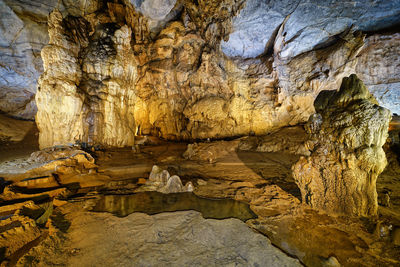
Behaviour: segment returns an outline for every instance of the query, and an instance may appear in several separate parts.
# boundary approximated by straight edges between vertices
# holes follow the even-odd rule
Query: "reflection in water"
[[[112,213],[120,217],[126,216],[134,212],[142,212],[150,215],[164,212],[168,212],[188,210],[194,210],[202,213],[204,218],[222,219],[229,218],[237,218],[243,221],[257,217],[251,210],[248,204],[230,199],[210,199],[198,197],[192,193],[177,193],[165,194],[151,191],[153,192],[142,192],[130,195],[103,195],[97,203],[93,210],[94,211],[104,211]]]

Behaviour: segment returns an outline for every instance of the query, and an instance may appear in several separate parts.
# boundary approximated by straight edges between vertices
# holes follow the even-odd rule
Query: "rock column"
[[[310,117],[306,129],[314,146],[311,156],[301,158],[292,168],[294,177],[301,191],[303,201],[315,208],[324,210],[328,212],[358,216],[369,216],[376,215],[378,206],[377,202],[376,181],[378,176],[384,169],[387,163],[385,154],[382,147],[388,137],[388,126],[391,119],[390,111],[377,105],[375,98],[368,91],[362,81],[354,74],[349,77],[344,78],[339,91],[322,91],[315,100],[314,105],[317,113]]]
[[[135,98],[134,83],[136,79],[136,62],[130,45],[132,33],[130,27],[107,21],[92,26],[84,17],[64,16],[56,10],[49,15],[49,45],[44,48],[41,53],[44,67],[44,72],[40,78],[36,99],[38,110],[36,117],[37,124],[40,131],[39,142],[41,148],[78,142],[108,146],[129,146],[134,144],[135,125],[134,118],[134,108]]]

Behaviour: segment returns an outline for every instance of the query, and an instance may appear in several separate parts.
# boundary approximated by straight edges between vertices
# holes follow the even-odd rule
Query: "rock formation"
[[[0,115],[0,142],[8,141],[17,142],[22,141],[27,134],[34,126],[34,122],[18,120],[11,118],[8,117],[1,114]]]
[[[144,186],[138,191],[156,191],[167,194],[170,193],[190,192],[194,191],[193,184],[189,181],[184,187],[181,180],[179,176],[175,175],[171,176],[167,170],[162,169],[156,165],[154,165],[150,174],[148,180]]]
[[[377,202],[376,181],[379,175],[384,169],[387,163],[385,154],[382,147],[386,141],[389,123],[391,118],[390,111],[377,105],[375,98],[370,94],[364,84],[354,74],[344,79],[339,91],[321,91],[314,104],[317,113],[310,117],[306,129],[314,143],[314,148],[310,156],[301,158],[292,168],[294,177],[301,191],[303,201],[316,208],[335,213],[340,213],[359,216],[377,215]]]
[[[1,0],[0,5],[0,84],[0,111],[4,112],[10,115],[26,119],[33,119],[36,113],[35,97],[37,80],[40,74],[43,70],[40,52],[43,47],[48,41],[48,37],[46,23],[48,14],[56,5],[58,1],[23,1]]]
[[[132,266],[155,266],[159,265],[176,266],[223,266],[240,265],[281,267],[282,266],[302,266],[299,261],[287,255],[271,244],[268,238],[252,230],[244,223],[237,219],[216,220],[212,219],[204,219],[200,213],[193,211],[180,211],[182,212],[163,213],[150,216],[143,213],[135,213],[123,218],[119,218],[106,213],[73,212],[67,215],[71,222],[71,227],[68,232],[69,243],[57,250],[48,246],[43,250],[29,252],[32,257],[26,257],[20,265],[28,265],[29,258],[40,259],[40,262],[50,266],[59,264],[75,266],[79,265]],[[69,252],[73,249],[78,252],[71,257]],[[85,240],[81,242],[84,234]]]
[[[40,132],[40,144],[42,148],[60,144],[80,142],[108,146],[133,146],[135,134],[156,136],[171,140],[186,140],[268,134],[281,127],[305,122],[314,111],[313,102],[320,91],[338,87],[342,78],[356,72],[365,80],[380,103],[395,113],[399,112],[396,102],[398,83],[396,68],[398,64],[398,34],[375,34],[366,37],[363,32],[375,32],[397,25],[400,6],[394,2],[377,1],[373,6],[360,1],[340,5],[335,1],[323,4],[317,0],[299,1],[295,0],[262,2],[253,0],[197,1],[184,0],[78,1],[38,1],[22,0],[17,2],[1,0],[4,15],[0,21],[6,26],[11,21],[18,26],[3,35],[4,42],[13,49],[0,63],[6,82],[0,89],[0,110],[19,117],[32,118],[35,111],[35,81],[42,70],[38,53],[41,48],[44,72],[39,80],[36,104],[39,110],[36,117]],[[35,55],[34,60],[27,50],[18,48],[21,42],[12,42],[23,37],[25,44],[31,44]],[[14,67],[16,63],[30,73],[25,75]],[[37,30],[40,42],[30,35]],[[59,9],[45,19],[46,15],[55,8]],[[376,68],[376,64],[393,67]],[[48,38],[50,44],[42,49]]]
[[[363,47],[358,56],[358,60],[355,71],[363,81],[370,91],[377,99],[380,105],[392,111],[393,113],[400,114],[400,98],[399,94],[400,90],[400,72],[398,71],[400,68],[400,33],[396,33],[392,34],[377,34],[367,37]]]
[[[38,78],[43,71],[43,65],[40,53],[43,47],[48,43],[49,39],[47,26],[48,16],[53,9],[58,8],[65,16],[69,14],[73,16],[87,15],[96,11],[101,7],[101,1],[93,0],[21,0],[17,1],[11,0],[0,0],[0,7],[1,16],[0,25],[0,111],[19,118],[28,119],[34,119],[37,109],[35,99]]]
[[[279,57],[286,59],[291,59],[301,54],[334,43],[351,25],[355,30],[370,31],[376,31],[398,23],[399,6],[397,1],[377,1],[373,5],[364,1],[343,2],[339,1],[324,2],[319,0],[303,0],[267,1],[247,0],[244,9],[233,19],[233,30],[228,41],[222,43],[222,50],[229,56],[256,57],[268,52],[279,28],[283,29],[282,34],[284,45],[279,53]]]
[[[42,54],[44,65],[44,72],[39,81],[39,88],[36,99],[39,110],[37,116],[38,127],[41,132],[39,143],[42,148],[60,144],[74,143],[78,140],[84,142],[120,146],[133,145],[134,135],[133,106],[135,95],[131,87],[136,75],[134,64],[135,62],[130,45],[131,31],[127,26],[118,27],[118,25],[110,23],[103,23],[96,25],[96,29],[92,32],[88,21],[82,18],[69,16],[64,19],[59,11],[53,11],[49,19],[49,32],[50,38],[49,45],[42,50]],[[63,130],[54,129],[55,124]]]

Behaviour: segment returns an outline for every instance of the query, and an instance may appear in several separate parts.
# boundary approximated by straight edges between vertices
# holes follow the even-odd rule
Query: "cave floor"
[[[59,185],[54,187],[50,177],[40,178],[45,183],[27,185],[22,191],[20,181],[22,176],[11,169],[10,165],[22,172],[30,168],[36,168],[38,164],[27,161],[27,153],[0,163],[0,172],[6,181],[16,182],[19,191],[7,199],[7,185],[3,196],[2,221],[11,220],[1,228],[3,236],[0,240],[0,247],[6,247],[14,242],[16,246],[31,235],[30,242],[7,258],[9,264],[41,266],[45,265],[76,266],[82,266],[100,262],[100,255],[110,253],[110,257],[118,257],[118,260],[102,259],[110,266],[125,265],[135,257],[154,258],[153,264],[158,260],[167,259],[167,264],[176,262],[178,256],[159,257],[154,255],[170,255],[162,247],[148,244],[160,242],[149,237],[143,238],[145,247],[137,256],[123,257],[114,251],[134,251],[127,248],[133,240],[118,232],[133,233],[143,237],[147,228],[140,227],[159,217],[136,213],[119,219],[109,213],[93,213],[87,208],[97,195],[110,194],[132,194],[146,182],[153,165],[157,165],[181,177],[183,183],[192,182],[196,196],[211,198],[228,198],[247,203],[258,217],[245,221],[249,228],[269,238],[272,244],[288,255],[298,258],[305,266],[336,266],[337,262],[345,266],[400,266],[400,247],[394,245],[392,233],[400,230],[399,200],[398,161],[389,160],[389,166],[378,182],[378,191],[389,190],[392,203],[389,207],[380,206],[379,218],[350,218],[342,216],[332,216],[313,209],[301,203],[299,191],[291,175],[291,166],[300,156],[285,150],[278,152],[243,151],[237,149],[240,140],[201,143],[194,154],[183,156],[188,147],[186,143],[165,142],[150,138],[144,144],[133,148],[113,149],[92,152],[97,166],[97,172],[84,177],[77,175],[68,179],[68,185],[75,184],[75,188]],[[7,210],[16,210],[8,207],[21,205],[32,198],[37,205],[42,195],[53,197],[71,190],[67,198],[54,198],[49,223],[37,229],[30,229],[22,216],[7,217]],[[181,224],[190,218],[199,217],[196,213],[175,212],[178,220],[169,222],[184,232]],[[251,248],[244,246],[239,248],[232,244],[232,250],[222,258],[227,259]],[[16,225],[18,220],[25,228],[24,232],[13,235],[11,225]],[[205,265],[228,265],[229,261],[213,262],[203,261]],[[189,242],[186,238],[166,240],[166,245],[176,242]],[[129,229],[128,224],[140,217],[139,225]],[[248,256],[248,263],[259,258]],[[222,248],[210,246],[211,252]],[[162,234],[161,230],[152,230],[154,234]],[[205,240],[214,234],[207,232]],[[169,236],[178,234],[167,230]],[[298,264],[288,259],[291,266]],[[197,255],[192,257],[201,261],[201,257]],[[181,265],[190,264],[180,260]],[[149,253],[154,248],[155,254]],[[145,262],[134,262],[139,265]]]

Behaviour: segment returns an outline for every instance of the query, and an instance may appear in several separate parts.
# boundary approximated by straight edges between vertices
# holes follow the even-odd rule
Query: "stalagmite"
[[[294,177],[301,191],[303,201],[318,209],[329,212],[360,216],[367,216],[376,215],[378,204],[377,200],[376,183],[378,176],[384,169],[387,163],[385,153],[382,148],[388,135],[388,128],[391,117],[390,111],[377,105],[375,98],[371,95],[361,80],[354,74],[349,77],[344,78],[339,91],[322,91],[314,103],[315,108],[318,113],[311,117],[306,126],[310,138],[314,143],[314,148],[310,156],[301,158],[292,168]]]

